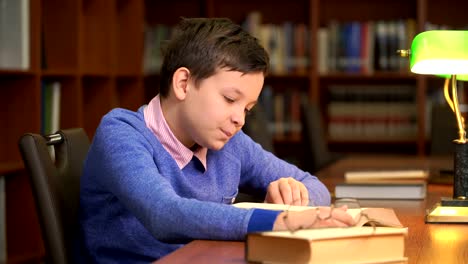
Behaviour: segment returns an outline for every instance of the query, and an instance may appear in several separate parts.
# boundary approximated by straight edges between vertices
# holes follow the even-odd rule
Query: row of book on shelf
[[[293,138],[300,138],[302,131],[301,115],[300,108],[301,102],[307,94],[298,89],[275,90],[271,85],[265,85],[259,97],[259,104],[264,110],[269,132],[274,138],[281,139],[286,137]]]
[[[256,37],[268,53],[270,57],[270,64],[271,72],[278,75],[287,74],[306,74],[308,68],[310,64],[309,54],[310,46],[310,31],[308,26],[304,23],[294,23],[291,21],[286,21],[280,24],[263,23],[261,12],[253,11],[248,13],[244,22],[243,27],[254,36]]]
[[[410,85],[333,85],[329,87],[328,120],[328,134],[330,139],[335,140],[411,140],[416,138],[417,134],[417,106],[415,96],[415,87]]]
[[[55,133],[60,127],[60,112],[61,90],[61,86],[60,82],[54,81],[52,82],[43,82],[41,89],[41,133],[45,135]]]
[[[364,74],[371,74],[375,71],[408,71],[408,59],[400,57],[396,50],[410,48],[413,39],[417,32],[416,20],[411,18],[405,19],[365,21],[347,21],[347,22],[332,20],[324,27],[320,28],[317,33],[317,43],[311,43],[311,33],[307,24],[287,21],[278,24],[266,23],[262,21],[262,13],[258,11],[253,11],[246,14],[242,27],[257,38],[270,55],[271,72],[278,75],[287,74],[306,74],[311,64],[310,59],[310,50],[313,45],[317,45],[318,69],[320,73],[325,74],[329,72],[348,72]],[[161,48],[165,40],[169,39],[174,29],[167,25],[157,24],[159,25],[147,25],[145,32],[145,44],[144,69],[146,73],[157,73],[162,63]],[[440,25],[427,22],[424,30],[448,29],[448,26]]]
[[[279,25],[262,23],[261,18],[261,13],[256,11],[248,13],[242,25],[246,30],[259,39],[259,41],[268,53],[270,57],[270,72],[277,75],[294,73],[301,74],[306,74],[309,63],[309,51],[310,37],[309,30],[306,24],[287,21]],[[162,53],[161,51],[165,41],[169,39],[175,29],[171,26],[160,24],[155,25],[148,25],[145,30],[144,53],[144,63],[143,67],[146,74],[153,74],[158,73],[162,64]]]
[[[330,21],[327,27],[320,28],[318,32],[318,69],[320,73],[335,72],[337,71],[366,74],[370,74],[376,70],[383,71],[404,71],[408,69],[408,62],[407,58],[402,58],[395,52],[399,49],[409,49],[413,38],[416,32],[416,24],[414,19],[407,19],[405,20],[372,21],[360,22],[355,21],[347,22]]]

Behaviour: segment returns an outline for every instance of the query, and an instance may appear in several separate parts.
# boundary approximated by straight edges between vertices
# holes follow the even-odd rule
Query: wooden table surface
[[[405,254],[408,258],[408,263],[440,263],[444,264],[459,263],[468,263],[468,225],[462,224],[426,224],[424,220],[425,212],[443,197],[452,197],[452,186],[429,184],[427,198],[423,200],[365,200],[360,201],[362,207],[388,207],[393,208],[403,225],[409,229],[406,245]],[[430,158],[393,156],[389,157],[352,157],[346,158],[320,171],[317,175],[328,187],[332,191],[337,182],[343,181],[344,172],[348,170],[371,169],[427,169],[435,172],[441,169],[449,169],[453,167],[451,159],[442,157]],[[244,259],[245,242],[229,241],[214,241],[196,240],[155,262],[159,264],[170,263],[246,263]]]

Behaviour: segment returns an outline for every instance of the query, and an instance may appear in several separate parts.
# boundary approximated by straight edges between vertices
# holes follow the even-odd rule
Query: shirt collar
[[[169,127],[164,117],[160,102],[160,95],[155,96],[144,110],[144,118],[147,126],[159,140],[163,146],[175,160],[180,169],[182,169],[192,160],[193,156],[197,157],[206,171],[207,166],[206,164],[207,148],[203,147],[198,147],[193,151],[182,144],[175,136]]]

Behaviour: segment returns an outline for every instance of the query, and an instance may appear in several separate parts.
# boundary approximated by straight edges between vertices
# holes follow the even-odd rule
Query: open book
[[[366,208],[356,209],[352,208],[346,211],[358,221],[355,227],[338,228],[322,228],[298,230],[293,232],[287,231],[273,231],[249,233],[246,239],[246,260],[254,262],[297,263],[407,263],[407,259],[404,255],[405,241],[408,230],[402,226],[393,210],[388,208]],[[284,210],[295,211],[311,209],[316,207],[302,206],[296,206],[262,203],[237,203],[232,206],[246,209],[255,208],[273,210]],[[375,227],[367,226],[371,221],[375,223]],[[364,213],[368,217],[359,217]]]
[[[403,227],[403,226],[396,215],[393,209],[389,208],[362,208],[358,209],[354,208],[351,208],[346,211],[356,220],[356,225],[358,227],[372,224],[376,226],[389,227]],[[282,211],[286,210],[293,211],[298,211],[310,209],[314,209],[316,207],[304,206],[292,206],[280,204],[260,203],[255,203],[243,202],[234,204],[232,205],[236,207],[249,209],[250,208],[255,208],[271,210],[278,210]]]

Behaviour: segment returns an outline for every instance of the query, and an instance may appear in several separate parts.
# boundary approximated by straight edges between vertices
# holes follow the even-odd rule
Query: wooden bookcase
[[[1,133],[0,173],[6,180],[7,253],[9,263],[19,263],[26,262],[39,263],[45,253],[28,177],[24,170],[17,144],[20,136],[25,132],[41,132],[41,87],[43,82],[59,82],[61,87],[60,128],[84,127],[91,139],[102,116],[112,108],[123,107],[135,110],[144,103],[145,98],[142,66],[144,19],[144,2],[140,0],[30,0],[30,69],[25,71],[13,70],[0,70],[1,100],[1,119],[7,121]]]
[[[228,17],[240,24],[244,22],[248,13],[258,11],[261,15],[262,23],[267,24],[280,25],[287,21],[297,24],[302,23],[307,25],[310,35],[310,45],[308,49],[309,66],[305,74],[290,73],[284,74],[271,74],[266,80],[264,84],[274,86],[275,91],[299,90],[306,93],[313,102],[318,103],[322,111],[326,128],[331,119],[327,109],[330,102],[330,88],[337,85],[372,86],[410,86],[414,87],[414,108],[416,121],[412,121],[413,134],[407,138],[371,137],[364,136],[358,139],[334,139],[330,136],[328,141],[330,149],[341,152],[376,152],[381,153],[392,152],[424,155],[428,154],[427,118],[429,113],[428,94],[432,89],[440,89],[444,81],[411,74],[408,69],[398,70],[376,70],[371,73],[349,73],[341,71],[329,71],[325,73],[319,72],[318,63],[320,52],[318,48],[318,33],[320,28],[327,27],[332,20],[341,23],[351,22],[411,20],[415,23],[415,33],[424,31],[428,22],[438,25],[446,25],[452,28],[458,28],[467,27],[462,15],[457,15],[460,6],[467,6],[461,1],[453,0],[446,2],[438,0],[399,0],[387,2],[367,0],[352,1],[334,0],[300,0],[294,1],[274,0],[259,0],[253,1],[245,0],[233,1],[211,0],[165,2],[147,0],[146,5],[146,15],[145,20],[149,26],[159,24],[164,24],[170,26],[176,23],[181,16],[188,17]],[[297,137],[283,137],[278,140],[276,145],[285,146],[289,150],[291,145],[300,143]],[[148,83],[154,84],[157,76],[146,77]],[[410,48],[406,46],[400,48]]]
[[[414,85],[417,108],[417,135],[414,139],[401,141],[374,140],[370,141],[329,141],[330,148],[351,152],[358,148],[382,152],[393,150],[400,152],[427,155],[425,131],[426,127],[427,95],[433,87],[442,85],[441,81],[413,75],[407,72],[376,71],[372,74],[350,74],[338,72],[319,73],[317,64],[319,53],[316,43],[318,31],[332,20],[343,22],[376,20],[415,19],[418,32],[422,31],[426,22],[449,25],[458,28],[466,26],[466,22],[459,12],[468,6],[464,1],[452,0],[402,0],[386,1],[364,0],[353,1],[339,0],[240,0],[236,1],[214,0],[186,0],[168,1],[137,0],[30,0],[30,69],[25,71],[13,70],[0,70],[1,107],[0,116],[6,125],[0,133],[0,175],[6,178],[8,263],[38,262],[45,254],[28,178],[24,170],[17,144],[19,137],[26,132],[41,132],[41,87],[43,82],[58,81],[61,85],[60,128],[84,127],[91,139],[102,116],[114,107],[123,107],[135,110],[150,99],[158,92],[158,74],[145,75],[143,69],[144,37],[145,25],[152,26],[159,24],[175,25],[181,17],[228,17],[241,24],[248,13],[255,10],[262,13],[262,22],[279,25],[286,21],[306,24],[309,30],[311,43],[308,47],[309,66],[304,74],[272,74],[264,82],[280,91],[292,89],[304,92],[313,101],[319,104],[324,113],[324,120],[328,121],[327,111],[329,87],[338,84],[381,84]],[[278,143],[291,151],[290,144],[300,144],[300,139],[287,137]]]

